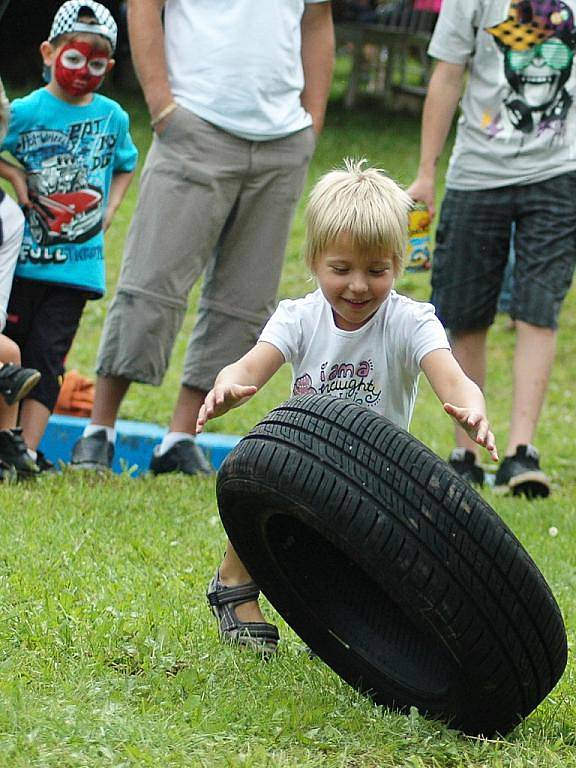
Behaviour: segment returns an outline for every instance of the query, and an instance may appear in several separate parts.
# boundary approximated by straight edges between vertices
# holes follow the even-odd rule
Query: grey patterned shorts
[[[569,172],[538,183],[478,191],[447,190],[442,206],[436,237],[432,278],[432,301],[440,318],[446,327],[455,332],[477,330],[490,326],[494,320],[512,236],[516,255],[510,311],[511,317],[540,327],[557,328],[560,309],[571,284],[576,262],[576,172]]]

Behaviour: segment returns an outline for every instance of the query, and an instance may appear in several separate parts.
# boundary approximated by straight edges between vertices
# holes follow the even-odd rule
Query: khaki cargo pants
[[[295,207],[300,196],[316,141],[312,127],[280,140],[253,142],[230,135],[179,106],[161,136],[155,136],[143,170],[137,207],[129,230],[117,291],[109,308],[100,345],[97,364],[97,373],[155,385],[162,383],[176,336],[185,316],[189,291],[203,273],[204,279],[197,321],[187,348],[182,384],[202,390],[209,390],[219,370],[245,353],[256,341],[260,331],[274,309],[284,254]]]

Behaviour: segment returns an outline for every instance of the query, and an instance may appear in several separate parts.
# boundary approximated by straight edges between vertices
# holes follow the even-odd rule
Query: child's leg
[[[23,363],[26,367],[35,368],[42,374],[40,382],[22,402],[20,417],[24,440],[29,448],[36,449],[43,435],[60,390],[60,381],[64,371],[64,361],[74,338],[86,300],[83,293],[75,289],[20,280],[15,282],[15,287],[10,300],[10,318],[7,324],[7,333],[18,342],[22,338],[20,345]]]
[[[221,567],[208,585],[207,598],[212,611],[218,621],[219,633],[222,640],[243,647],[249,647],[267,655],[275,652],[279,641],[279,635],[277,627],[265,621],[258,604],[259,589],[252,579],[229,541],[225,557]]]
[[[225,556],[219,570],[220,578],[221,583],[227,586],[236,586],[248,583],[253,579],[239,558],[230,541],[228,541]],[[260,609],[259,602],[257,600],[239,605],[235,608],[236,614],[241,621],[246,622],[265,622],[265,619]]]
[[[20,349],[14,341],[2,333],[0,333],[0,363],[12,363],[17,365],[21,365],[21,356]]]
[[[20,367],[20,350],[17,344],[5,335],[0,334],[0,437],[0,459],[2,463],[1,475],[5,476],[5,465],[11,466],[16,472],[18,477],[25,478],[35,476],[38,472],[38,467],[28,453],[22,437],[16,429],[18,412],[18,399],[35,385],[38,379],[38,372],[24,369]]]
[[[483,390],[485,383],[487,363],[486,357],[488,328],[466,332],[450,333],[450,341],[454,356],[466,374]],[[454,426],[456,445],[472,452],[478,457],[479,451],[478,446],[460,426]]]
[[[24,440],[29,449],[36,450],[44,434],[52,411],[42,403],[33,398],[33,393],[30,397],[25,399],[22,403],[20,415],[20,423]]]
[[[3,363],[13,363],[19,365],[21,360],[20,350],[17,344],[0,332],[0,361]],[[17,403],[9,407],[0,397],[0,429],[11,429],[15,427],[17,423],[18,409]]]

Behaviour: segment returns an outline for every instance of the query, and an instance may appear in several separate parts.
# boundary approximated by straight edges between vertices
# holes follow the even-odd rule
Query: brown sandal
[[[266,622],[244,622],[238,619],[235,610],[236,606],[259,599],[260,590],[254,581],[241,585],[228,587],[220,582],[218,570],[210,582],[206,594],[211,609],[219,624],[219,633],[222,640],[232,644],[248,647],[266,654],[271,654],[276,651],[279,640],[279,634],[276,626]]]

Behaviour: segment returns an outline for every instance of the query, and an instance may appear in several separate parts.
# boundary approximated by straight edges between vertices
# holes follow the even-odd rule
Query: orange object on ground
[[[55,413],[65,415],[87,417],[91,416],[94,400],[94,382],[91,380],[79,374],[78,370],[70,370],[65,374],[58,398],[54,410]]]

